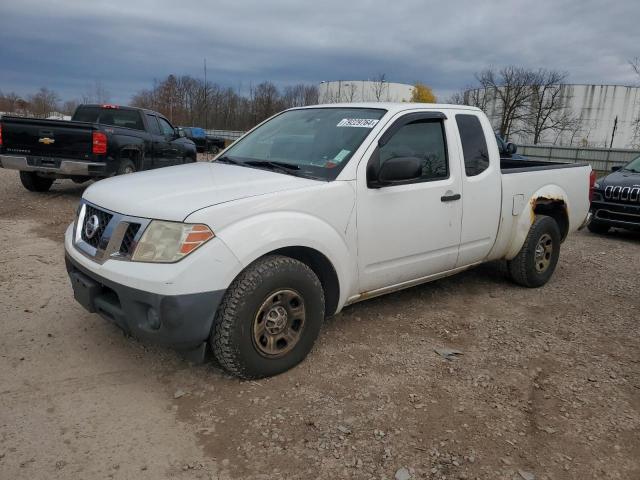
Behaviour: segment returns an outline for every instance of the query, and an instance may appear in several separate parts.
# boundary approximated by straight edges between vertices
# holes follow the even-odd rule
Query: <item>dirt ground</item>
[[[64,267],[62,236],[85,186],[59,180],[48,194],[29,193],[20,186],[16,172],[0,170],[0,479],[194,479],[348,478],[367,479],[639,479],[640,468],[640,235],[618,232],[601,237],[583,231],[571,236],[563,246],[559,266],[551,282],[541,289],[524,289],[510,284],[493,264],[457,276],[353,306],[327,322],[312,355],[297,368],[276,378],[256,382],[235,380],[211,363],[192,367],[172,351],[142,345],[74,302]],[[464,353],[450,362],[433,351],[444,346]]]

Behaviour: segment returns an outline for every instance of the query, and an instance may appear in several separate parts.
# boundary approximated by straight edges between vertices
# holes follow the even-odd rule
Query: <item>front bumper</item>
[[[614,227],[630,229],[636,229],[640,228],[640,205],[636,205],[627,203],[619,203],[594,200],[591,205],[590,210],[592,217],[592,221],[597,223],[604,224]]]
[[[86,162],[56,158],[42,157],[30,157],[10,155],[0,155],[0,167],[14,170],[54,174],[64,176],[105,176],[109,174],[106,163],[94,162]]]
[[[224,290],[178,295],[166,295],[140,290],[114,282],[98,275],[81,266],[79,262],[66,255],[65,262],[74,293],[74,298],[89,312],[98,314],[117,325],[126,333],[141,340],[182,350],[192,350],[203,347],[210,334],[215,314],[225,292]]]

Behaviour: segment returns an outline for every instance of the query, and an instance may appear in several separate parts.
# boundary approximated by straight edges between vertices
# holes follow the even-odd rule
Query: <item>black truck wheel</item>
[[[121,175],[133,173],[137,170],[136,169],[135,165],[132,160],[131,160],[127,158],[124,158],[120,160],[120,162],[116,175]]]
[[[210,341],[213,352],[220,365],[231,374],[247,379],[268,377],[287,371],[302,361],[311,350],[320,330],[325,310],[324,293],[319,279],[311,269],[301,262],[285,256],[271,255],[258,260],[243,271],[232,283],[225,295],[216,315]]]
[[[606,224],[599,222],[594,219],[592,220],[591,220],[587,226],[590,232],[598,234],[605,234],[609,232],[610,228],[610,226]]]
[[[34,192],[45,192],[49,190],[53,183],[55,179],[44,177],[39,176],[34,172],[20,171],[20,179],[23,186],[28,190]]]
[[[535,218],[519,254],[507,263],[510,277],[515,283],[530,288],[539,287],[547,283],[554,271],[558,262],[561,240],[560,232],[557,222],[549,216],[540,215]]]

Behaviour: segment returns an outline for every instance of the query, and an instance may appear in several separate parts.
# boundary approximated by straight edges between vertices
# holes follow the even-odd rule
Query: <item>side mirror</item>
[[[174,128],[174,133],[176,138],[184,137],[185,136],[184,131],[178,128]]]
[[[413,157],[396,157],[388,160],[382,165],[378,174],[377,178],[372,178],[368,180],[372,187],[378,188],[386,185],[390,185],[404,182],[420,178],[422,174],[422,162],[419,158]]]
[[[516,153],[517,151],[517,145],[511,142],[510,142],[506,144],[506,153],[512,155]]]
[[[611,168],[611,172],[615,172],[620,170],[623,167],[621,166],[612,166]]]

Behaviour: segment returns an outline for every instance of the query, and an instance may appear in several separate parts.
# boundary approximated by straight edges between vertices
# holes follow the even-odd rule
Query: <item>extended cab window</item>
[[[430,119],[416,121],[401,127],[379,151],[379,169],[388,159],[399,157],[416,157],[422,162],[422,176],[411,183],[443,179],[448,177],[448,165],[443,121]]]
[[[480,174],[489,167],[489,155],[484,132],[481,123],[476,115],[458,114],[456,118],[457,125],[460,133],[464,156],[465,170],[467,176],[474,176]]]

